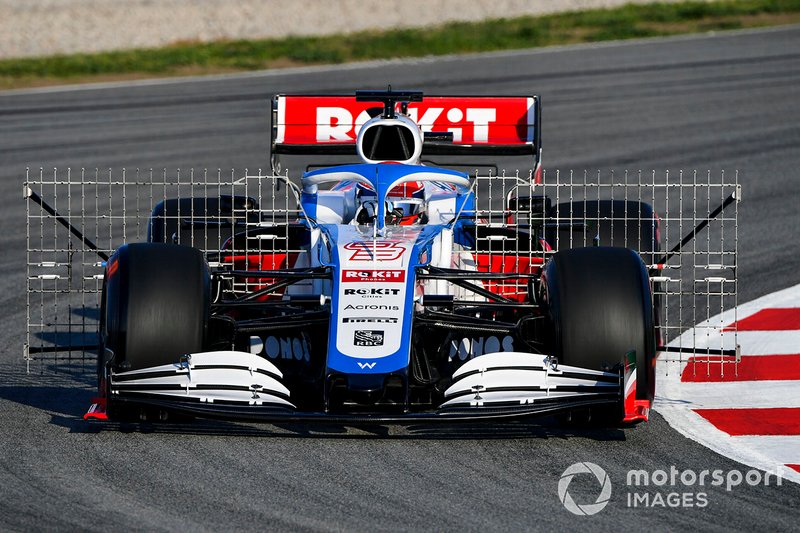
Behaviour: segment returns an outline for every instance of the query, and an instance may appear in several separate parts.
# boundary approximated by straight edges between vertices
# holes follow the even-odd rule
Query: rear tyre
[[[565,222],[570,221],[584,223],[580,226],[548,229],[546,238],[550,245],[559,250],[583,247],[602,246],[625,247],[639,252],[646,263],[651,265],[656,259],[655,255],[660,251],[658,220],[651,205],[643,202],[618,200],[592,200],[561,203],[550,209],[550,218]]]
[[[224,243],[238,231],[244,231],[247,222],[256,222],[258,205],[252,197],[223,195],[218,197],[203,197],[169,198],[157,204],[152,212],[148,228],[148,242],[179,244],[205,250],[220,250]]]
[[[122,246],[109,261],[106,274],[101,331],[102,348],[113,351],[113,358],[109,363],[115,370],[126,371],[177,362],[182,355],[203,350],[209,313],[209,270],[203,254],[197,249],[175,245],[148,243],[138,243]]]
[[[637,369],[636,398],[652,400],[654,394],[656,345],[652,298],[645,265],[634,251],[624,248],[595,247],[566,250],[556,253],[545,267],[542,286],[550,325],[549,349],[563,364],[596,370],[616,371],[628,352],[635,350]],[[622,410],[605,408],[598,412],[602,417],[621,418]]]
[[[561,251],[573,248],[600,246],[624,247],[637,251],[646,265],[653,265],[662,257],[659,219],[651,205],[645,202],[620,200],[588,200],[561,203],[549,209],[550,221],[558,220],[562,223],[558,226],[552,224],[546,231],[546,239],[551,246]],[[661,283],[654,283],[653,287],[654,319],[658,344],[663,344],[662,317],[662,298],[664,288]],[[563,223],[573,220],[573,227],[568,224],[561,227]]]

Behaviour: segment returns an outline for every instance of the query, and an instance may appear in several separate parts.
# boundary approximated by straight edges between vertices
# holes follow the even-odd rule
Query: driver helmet
[[[372,199],[363,201],[356,212],[354,219],[355,223],[359,225],[368,225],[373,223],[378,212],[377,200]],[[395,206],[392,201],[385,201],[385,225],[396,225],[400,223],[403,217],[403,209]]]

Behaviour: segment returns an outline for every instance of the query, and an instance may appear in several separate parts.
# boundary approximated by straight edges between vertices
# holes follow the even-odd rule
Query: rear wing
[[[397,112],[407,104],[407,115],[421,127],[424,136],[423,155],[463,155],[532,156],[532,168],[538,167],[541,151],[540,98],[535,96],[426,96],[420,102],[396,103]],[[272,129],[271,148],[274,168],[279,154],[310,155],[356,155],[356,137],[361,126],[372,117],[380,114],[384,110],[380,103],[356,100],[356,96],[313,95],[276,95],[272,102]]]

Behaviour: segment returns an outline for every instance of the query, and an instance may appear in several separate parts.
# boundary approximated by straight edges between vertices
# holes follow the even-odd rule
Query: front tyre
[[[210,303],[209,295],[210,277],[208,267],[203,254],[197,249],[177,245],[150,243],[127,244],[117,250],[107,263],[101,309],[101,344],[99,368],[101,390],[107,393],[108,377],[112,371],[121,372],[178,362],[182,355],[202,351],[205,343]]]
[[[542,284],[550,327],[549,350],[564,364],[595,370],[616,371],[628,352],[635,351],[637,372],[636,385],[636,398],[652,401],[654,393],[656,343],[652,297],[646,267],[636,252],[626,248],[604,247],[570,249],[556,253],[545,267]],[[602,418],[621,418],[621,410],[606,409]]]

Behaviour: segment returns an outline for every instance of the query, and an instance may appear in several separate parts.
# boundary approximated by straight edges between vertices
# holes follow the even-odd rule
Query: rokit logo
[[[349,261],[394,261],[400,258],[406,249],[399,242],[393,241],[358,241],[348,243],[344,245],[344,249],[353,252]]]
[[[378,330],[356,330],[354,333],[354,339],[353,341],[355,346],[369,347],[374,346],[382,346],[384,342],[384,331]]]
[[[343,270],[342,275],[342,282],[389,282],[398,283],[405,282],[405,270]]]
[[[350,296],[357,295],[369,297],[374,297],[396,295],[400,294],[400,289],[392,288],[375,288],[365,289],[367,288],[354,289],[346,288],[344,291],[344,295]]]
[[[508,145],[517,145],[530,143],[534,140],[535,110],[533,97],[455,97],[426,95],[422,102],[396,103],[397,112],[404,113],[403,106],[407,104],[407,116],[418,124],[422,132],[450,132],[455,144],[486,143]],[[365,123],[381,111],[378,102],[357,101],[351,96],[330,96],[278,96],[277,142],[281,144],[352,144]]]
[[[381,323],[396,324],[399,320],[396,318],[390,318],[368,317],[343,317],[343,323]]]
[[[464,130],[467,130],[467,138],[475,142],[488,142],[490,125],[497,120],[497,108],[486,108],[432,107],[425,109],[420,117],[419,109],[410,105],[408,111],[411,119],[420,125],[423,132],[431,132],[437,127],[437,131],[448,131],[452,133],[454,142],[462,142]],[[316,142],[340,142],[353,141],[364,123],[371,118],[367,111],[363,111],[354,117],[350,110],[340,107],[317,107],[316,112]]]

